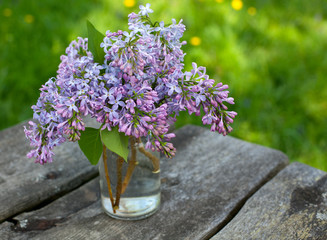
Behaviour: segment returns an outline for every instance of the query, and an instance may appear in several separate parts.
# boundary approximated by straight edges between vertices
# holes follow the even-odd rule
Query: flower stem
[[[122,188],[121,193],[122,195],[124,193],[128,185],[133,173],[135,167],[137,163],[136,158],[136,153],[135,144],[136,142],[134,137],[130,137],[131,156],[131,158],[128,164],[128,166],[126,174],[124,180],[122,184]]]
[[[117,178],[116,195],[116,200],[114,206],[114,210],[120,209],[119,208],[120,196],[121,196],[122,188],[122,168],[124,161],[124,159],[122,157],[118,156],[117,161]]]
[[[152,163],[154,168],[153,173],[159,173],[160,171],[160,160],[155,156],[150,153],[151,152],[146,151],[144,147],[143,148],[143,144],[139,144],[138,150],[151,160]],[[137,139],[138,143],[141,143],[141,139],[139,138]]]
[[[105,171],[106,178],[108,189],[110,199],[114,214],[115,213],[116,213],[114,206],[114,201],[111,188],[110,180],[108,171],[107,158],[106,147],[107,146],[103,145],[103,159]]]

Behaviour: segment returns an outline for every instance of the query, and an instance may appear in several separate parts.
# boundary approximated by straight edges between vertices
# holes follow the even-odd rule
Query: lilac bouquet
[[[174,123],[180,111],[188,110],[189,114],[201,115],[201,108],[204,113],[202,120],[203,124],[211,126],[211,131],[217,131],[224,135],[232,131],[230,125],[237,113],[233,111],[228,111],[225,103],[234,104],[234,99],[228,96],[228,86],[221,83],[217,83],[207,75],[205,67],[198,67],[196,63],[192,64],[193,69],[189,72],[184,70],[183,60],[185,55],[181,48],[187,42],[181,40],[186,26],[172,18],[172,23],[167,25],[162,22],[152,22],[148,14],[153,12],[150,8],[150,3],[140,7],[140,13],[130,13],[128,20],[129,32],[119,30],[115,32],[107,31],[104,36],[88,22],[88,38],[80,38],[71,42],[66,51],[66,55],[62,55],[57,76],[48,80],[42,87],[40,96],[36,104],[32,108],[34,112],[33,119],[25,129],[25,133],[34,149],[26,155],[30,158],[35,158],[38,163],[42,164],[53,161],[53,148],[67,141],[78,141],[81,148],[92,164],[96,164],[102,153],[102,144],[125,159],[128,153],[127,145],[129,136],[146,138],[145,148],[154,151],[161,151],[168,157],[174,156],[176,151],[170,140],[176,135],[167,132],[170,124]],[[100,129],[86,128],[84,118],[87,114],[101,124]]]

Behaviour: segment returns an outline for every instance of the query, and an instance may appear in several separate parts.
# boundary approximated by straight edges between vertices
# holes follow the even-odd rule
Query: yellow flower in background
[[[252,16],[254,16],[255,15],[257,10],[256,9],[255,7],[249,7],[248,10],[248,14]]]
[[[221,3],[225,0],[216,0],[216,2]]]
[[[30,14],[28,14],[24,16],[24,21],[29,24],[33,23],[34,21],[34,16]]]
[[[190,41],[191,45],[195,46],[199,46],[201,43],[201,39],[199,37],[195,36],[193,37],[192,37]]]
[[[9,8],[5,8],[3,11],[3,15],[6,17],[10,17],[12,14],[12,10]]]
[[[243,2],[240,0],[232,0],[231,4],[233,9],[238,10],[242,9],[243,5]]]
[[[127,7],[131,7],[135,6],[135,0],[124,0],[123,4]]]

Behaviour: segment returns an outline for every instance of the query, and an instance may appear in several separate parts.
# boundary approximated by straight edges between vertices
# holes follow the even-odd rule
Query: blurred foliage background
[[[327,147],[327,81],[327,1],[315,0],[242,0],[172,0],[150,1],[122,0],[1,0],[0,5],[0,112],[1,116],[0,130],[32,117],[31,105],[35,104],[39,94],[38,88],[49,78],[55,76],[60,60],[60,56],[71,41],[79,36],[86,37],[86,20],[89,19],[103,34],[107,30],[115,31],[119,29],[127,30],[127,16],[131,11],[138,12],[138,6],[150,2],[153,10],[152,19],[161,21],[170,22],[172,18],[183,19],[187,29],[183,38],[189,43],[184,48],[186,69],[189,70],[193,61],[202,66],[206,66],[210,77],[229,85],[231,94],[235,99],[236,104],[229,107],[239,113],[233,125],[234,130],[231,136],[278,149],[286,153],[292,161],[299,161],[327,171],[326,151]],[[182,114],[177,123],[178,128],[187,123],[201,124],[201,118]]]

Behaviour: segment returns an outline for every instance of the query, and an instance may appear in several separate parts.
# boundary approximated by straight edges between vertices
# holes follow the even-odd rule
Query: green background
[[[233,125],[234,130],[231,135],[244,140],[278,149],[286,153],[292,161],[300,161],[327,171],[326,151],[327,121],[327,1],[315,0],[294,0],[290,1],[280,0],[255,0],[244,1],[241,10],[234,10],[230,0],[178,0],[162,1],[149,1],[153,10],[152,19],[169,23],[172,18],[183,19],[187,28],[183,39],[189,43],[182,48],[187,54],[185,58],[186,69],[189,70],[193,61],[202,66],[206,66],[210,77],[229,85],[231,94],[237,103],[229,108],[239,113]],[[60,60],[60,56],[71,41],[79,36],[86,37],[86,20],[90,20],[103,34],[107,30],[115,31],[119,29],[127,30],[127,16],[131,11],[138,12],[138,5],[145,5],[146,1],[135,1],[134,7],[126,7],[123,0],[2,0],[0,4],[0,112],[1,116],[0,130],[32,117],[31,105],[35,104],[39,94],[39,88],[51,77],[55,76]],[[187,123],[201,124],[201,118],[182,114],[177,123],[177,128]],[[199,45],[189,44],[194,36],[201,40]]]

